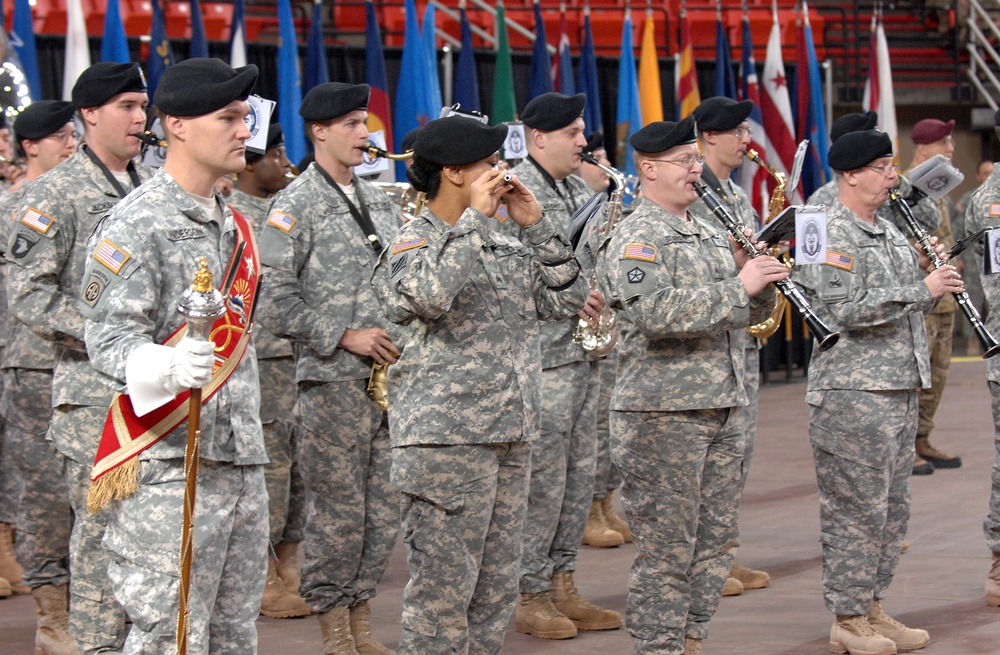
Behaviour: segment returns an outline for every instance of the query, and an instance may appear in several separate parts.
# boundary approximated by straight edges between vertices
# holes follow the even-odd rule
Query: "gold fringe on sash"
[[[132,457],[111,471],[91,483],[87,495],[87,508],[90,513],[97,513],[113,500],[123,500],[137,491],[139,487],[138,483],[139,463],[138,457]]]

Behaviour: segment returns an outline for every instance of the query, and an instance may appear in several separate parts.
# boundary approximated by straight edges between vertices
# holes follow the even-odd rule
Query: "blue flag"
[[[209,56],[208,47],[203,18],[200,4],[200,0],[190,0],[191,20],[191,37],[189,45],[189,58],[206,58]]]
[[[551,61],[549,57],[548,44],[539,1],[534,1],[535,39],[531,62],[528,101],[544,93],[553,91],[551,72]]]
[[[129,63],[131,61],[126,37],[124,30],[120,11],[119,0],[108,0],[104,24],[104,31],[101,48],[101,62]]]
[[[463,109],[471,111],[481,111],[478,77],[474,52],[471,27],[464,7],[460,12],[461,34],[461,49],[456,66],[453,93],[453,101],[459,104]]]
[[[598,79],[595,49],[590,20],[589,9],[585,8],[584,13],[584,39],[580,59],[576,87],[576,92],[586,94],[586,102],[584,112],[586,131],[589,134],[599,130],[603,132],[603,121],[600,101],[601,97]]]
[[[617,146],[616,165],[628,176],[635,176],[636,172],[633,156],[633,148],[629,141],[630,137],[642,127],[642,120],[633,41],[633,30],[630,10],[626,10],[622,34],[622,41],[619,65],[619,78],[617,102]]]
[[[433,5],[429,1],[426,6],[422,24],[422,38],[426,59],[426,67],[427,101],[433,111],[431,118],[437,117],[443,105],[438,68],[438,61],[436,43],[436,35],[435,10]]]
[[[287,155],[290,161],[298,163],[306,153],[303,121],[298,113],[302,98],[298,56],[298,47],[291,8],[290,0],[278,0],[278,13],[280,44],[278,50],[278,92],[277,107],[279,121],[283,129]]]
[[[149,52],[149,57],[146,67],[147,84],[149,97],[153,98],[161,76],[166,69],[174,63],[171,46],[166,34],[164,16],[160,0],[152,0],[152,15],[151,38]]]
[[[726,30],[720,14],[716,22],[716,43],[714,95],[727,97],[733,100],[737,99],[736,88],[731,57],[731,49]]]
[[[33,28],[33,19],[29,0],[15,0],[13,23],[13,31],[11,35],[11,42],[15,49],[21,63],[21,67],[26,77],[32,99],[37,100],[42,99],[42,93],[39,73],[38,60]]]
[[[797,51],[796,94],[799,139],[809,139],[809,147],[803,166],[801,179],[804,197],[807,197],[833,177],[827,163],[829,144],[822,93],[822,83],[815,51],[811,27],[808,21],[807,10],[803,10],[804,24],[800,27]]]
[[[306,56],[305,81],[303,90],[305,94],[316,85],[329,82],[328,64],[323,33],[323,23],[322,4],[320,0],[315,0],[313,10]],[[366,11],[373,10],[371,2],[366,2]]]
[[[232,67],[237,68],[247,65],[246,42],[245,23],[244,19],[245,11],[244,0],[235,0],[233,16],[231,24],[230,45],[230,57],[229,62]]]
[[[401,137],[406,135],[409,131],[424,124],[437,116],[441,108],[432,106],[429,99],[428,84],[427,58],[418,22],[415,0],[406,0],[406,19],[401,66],[395,96],[395,111],[393,123],[394,133]],[[405,164],[397,161],[396,179],[405,179]]]
[[[378,24],[374,3],[370,0],[366,3],[366,37],[365,82],[371,87],[368,108],[368,127],[370,131],[382,130],[385,135],[387,149],[394,150],[394,145],[390,105],[386,70],[380,30]]]

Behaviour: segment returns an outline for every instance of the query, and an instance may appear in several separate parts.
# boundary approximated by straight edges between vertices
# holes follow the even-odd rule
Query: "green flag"
[[[493,93],[493,103],[490,118],[492,124],[496,125],[506,122],[516,120],[516,102],[514,88],[512,65],[504,8],[501,2],[497,2],[496,15],[497,46]]]

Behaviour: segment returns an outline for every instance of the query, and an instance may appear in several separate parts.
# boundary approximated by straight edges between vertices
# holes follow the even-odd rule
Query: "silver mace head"
[[[188,338],[205,341],[209,340],[211,325],[225,313],[225,301],[223,295],[212,286],[212,274],[207,265],[207,258],[200,258],[200,268],[195,272],[193,284],[183,292],[178,305],[178,312],[188,320]]]

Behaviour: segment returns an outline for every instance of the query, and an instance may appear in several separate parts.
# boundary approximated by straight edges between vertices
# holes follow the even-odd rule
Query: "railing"
[[[967,20],[968,40],[966,44],[970,59],[967,74],[969,80],[979,93],[980,97],[995,111],[1000,107],[997,98],[1000,94],[1000,79],[997,74],[1000,70],[1000,57],[995,44],[1000,43],[1000,29],[997,25],[997,21],[1000,17],[1000,2],[996,0],[969,0],[969,15]]]

